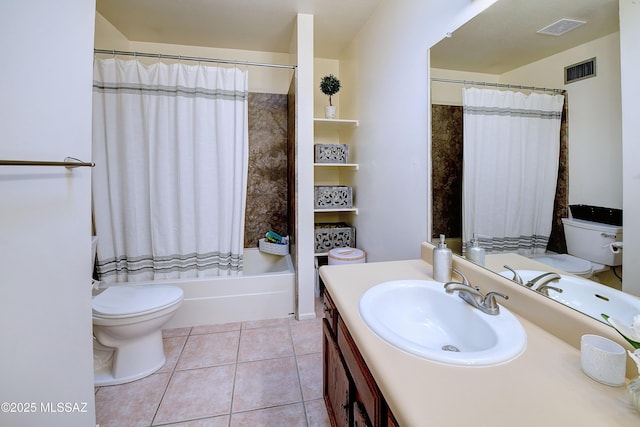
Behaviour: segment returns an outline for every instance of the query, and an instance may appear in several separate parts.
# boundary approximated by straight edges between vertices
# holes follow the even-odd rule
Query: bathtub
[[[548,296],[555,300],[603,323],[608,324],[601,315],[603,313],[620,320],[628,325],[633,324],[634,316],[640,313],[640,298],[617,290],[605,285],[583,278],[570,275],[560,274],[561,279],[549,283],[549,285],[562,289],[561,293],[552,289],[548,289]],[[530,280],[546,272],[542,270],[516,270],[525,283]],[[514,276],[510,271],[504,271],[499,273],[508,279]]]
[[[258,248],[244,248],[243,271],[241,275],[204,278],[134,283],[138,285],[156,283],[170,284],[181,287],[185,293],[182,305],[164,327],[166,329],[264,319],[288,317],[294,315],[295,301],[295,273],[290,255],[280,256],[260,252]]]

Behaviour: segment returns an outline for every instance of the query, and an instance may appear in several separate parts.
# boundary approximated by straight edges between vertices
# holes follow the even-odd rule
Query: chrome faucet
[[[503,267],[509,270],[513,273],[514,277],[511,280],[516,282],[518,284],[523,285],[523,280],[519,274],[513,269],[507,265],[504,265]]]
[[[457,290],[459,297],[469,304],[487,314],[492,315],[499,315],[499,307],[495,299],[496,295],[508,300],[508,296],[497,292],[490,292],[485,295],[481,293],[478,287],[472,287],[464,276],[459,271],[455,270],[453,271],[463,278],[463,282],[447,282],[444,286],[446,293],[452,293]]]
[[[524,284],[525,287],[532,288],[536,285],[538,285],[538,289],[544,285],[555,280],[560,280],[561,276],[554,272],[547,272],[533,278]]]
[[[563,293],[563,290],[557,287],[552,286],[547,284],[543,284],[536,289],[536,291],[546,296],[549,296],[548,290],[550,289],[555,291],[559,293]]]

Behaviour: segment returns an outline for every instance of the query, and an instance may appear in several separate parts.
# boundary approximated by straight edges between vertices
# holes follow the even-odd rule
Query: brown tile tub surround
[[[288,228],[287,205],[288,190],[287,169],[287,145],[288,115],[287,108],[288,100],[285,94],[250,93],[248,110],[249,118],[249,155],[246,212],[245,217],[245,247],[257,247],[259,238],[263,238],[267,231],[272,230],[285,235],[289,234]]]
[[[432,236],[436,237],[443,233],[448,237],[462,237],[462,175],[463,145],[463,106],[436,105],[435,103],[432,107],[432,180],[433,184],[432,205]]]

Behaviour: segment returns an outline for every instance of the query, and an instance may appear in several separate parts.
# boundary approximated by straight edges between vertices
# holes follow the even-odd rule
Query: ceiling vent
[[[565,84],[597,76],[596,75],[596,57],[565,67]]]
[[[575,19],[563,18],[537,31],[537,33],[542,34],[555,36],[559,36],[564,34],[582,25],[586,24],[586,21],[583,21]]]

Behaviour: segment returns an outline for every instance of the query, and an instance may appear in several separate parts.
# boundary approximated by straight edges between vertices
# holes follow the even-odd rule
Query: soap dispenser
[[[485,250],[479,244],[476,234],[474,236],[471,242],[471,246],[467,249],[466,258],[471,261],[481,266],[485,266]]]
[[[440,242],[437,247],[433,251],[433,279],[443,283],[451,281],[452,269],[452,251],[447,246],[445,239],[445,234],[440,234]]]

